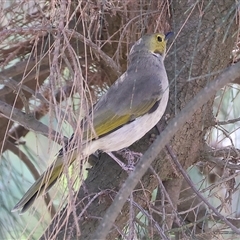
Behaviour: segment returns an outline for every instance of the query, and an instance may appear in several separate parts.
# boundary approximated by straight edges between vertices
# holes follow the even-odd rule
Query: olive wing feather
[[[84,135],[87,134],[89,139],[95,138],[95,136],[100,137],[115,130],[122,126],[147,113],[149,113],[156,103],[161,99],[163,92],[160,82],[159,76],[157,75],[146,73],[139,74],[139,72],[136,72],[127,76],[128,73],[126,73],[117,80],[114,85],[112,85],[108,91],[99,101],[94,107],[91,115],[93,122],[93,126],[96,134],[89,134],[90,128],[87,122],[85,122],[84,127],[85,130]],[[124,81],[128,81],[127,85]]]

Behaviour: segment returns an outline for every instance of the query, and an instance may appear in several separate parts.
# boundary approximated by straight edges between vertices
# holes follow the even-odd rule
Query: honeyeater
[[[129,146],[142,137],[152,128],[154,127],[164,114],[167,104],[169,96],[169,84],[164,64],[164,60],[166,49],[166,44],[169,34],[153,33],[142,37],[134,44],[130,51],[128,59],[128,67],[125,73],[123,73],[94,106],[87,117],[84,119],[92,119],[91,124],[88,120],[82,121],[81,127],[83,136],[83,142],[81,148],[81,155],[84,159],[96,151],[99,150],[106,152],[118,151]],[[69,165],[76,160],[77,154],[77,144],[73,145],[74,138],[74,133],[72,138],[59,152],[51,165],[30,188],[22,198],[15,206],[12,211],[20,210],[24,212],[31,206],[36,198],[43,192],[47,191],[63,173],[65,164]]]

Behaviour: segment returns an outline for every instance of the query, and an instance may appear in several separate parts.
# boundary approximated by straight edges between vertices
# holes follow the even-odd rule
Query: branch
[[[2,77],[3,76],[9,78],[14,78],[16,81],[17,79],[15,78],[19,75],[24,76],[20,78],[19,77],[19,82],[25,83],[33,79],[34,78],[39,74],[49,73],[49,58],[47,55],[46,57],[38,56],[38,57],[30,59],[28,59],[24,61],[20,61],[18,62],[13,66],[3,70],[0,72]],[[42,69],[43,67],[44,72],[42,73],[41,72],[39,68],[40,65]],[[37,59],[40,61],[36,62],[36,60]]]
[[[25,153],[23,152],[12,143],[8,141],[6,141],[6,148],[8,149],[16,155],[20,157],[19,158],[25,165],[29,170],[33,176],[36,181],[40,176],[40,175],[34,165]],[[52,218],[55,216],[56,212],[56,210],[53,204],[52,204],[50,196],[48,191],[44,197],[45,204],[47,207]],[[51,206],[50,204],[51,201]]]
[[[223,125],[232,124],[240,121],[240,117],[238,118],[232,119],[224,121],[217,121],[216,124],[219,125]]]
[[[240,158],[240,150],[236,148],[232,147],[227,147],[219,149],[215,149],[210,147],[207,145],[205,146],[206,150],[203,150],[203,153],[201,158],[203,162],[213,163],[220,167],[228,168],[234,170],[240,170],[240,164],[239,166]]]
[[[43,131],[39,132],[45,136],[49,137],[49,128],[47,132],[46,131],[46,126],[42,124],[42,123],[37,121],[38,120],[46,114],[49,110],[50,106],[54,106],[55,105],[51,103],[50,98],[52,94],[49,89],[51,89],[47,86],[45,86],[45,89],[40,92],[35,93],[31,89],[24,85],[22,85],[21,88],[26,91],[33,95],[32,96],[37,98],[41,100],[41,102],[40,106],[36,107],[35,108],[30,114],[26,114],[22,112],[19,110],[20,115],[25,114],[24,118],[29,119],[29,117],[35,116],[35,118],[29,120],[33,121],[35,120],[36,125],[37,125],[41,124],[38,128],[42,128],[40,129]],[[8,141],[12,142],[13,143],[18,139],[23,136],[24,136],[29,132],[27,131],[32,129],[26,127],[26,123],[29,127],[28,121],[27,123],[24,119],[23,123],[25,124],[19,123],[22,125],[19,125],[15,126],[8,131]],[[67,98],[69,98],[75,89],[73,88],[72,84],[66,84],[61,88],[54,94],[56,99],[57,103],[61,103],[61,101],[63,101]],[[17,83],[14,79],[9,79],[5,80],[4,78],[0,77],[0,82],[3,81],[2,83],[6,82],[6,81],[14,87],[18,84]],[[51,139],[61,145],[62,143],[62,139],[58,138],[56,134],[55,136],[53,135],[57,132],[52,131],[52,134]],[[65,143],[68,139],[65,137],[62,138]],[[33,131],[34,131],[37,132],[37,128],[36,131],[35,131],[35,126],[32,127],[34,127]],[[68,118],[66,117],[69,123],[70,122]],[[61,114],[64,115],[63,111]],[[1,111],[1,107],[0,105],[0,109]],[[11,107],[11,105],[8,106]],[[1,89],[0,92],[1,94]],[[1,101],[0,104],[1,106]],[[9,110],[8,113],[10,112]],[[12,118],[14,121],[13,117]]]
[[[95,53],[99,54],[100,56],[108,66],[109,66],[119,75],[121,74],[121,70],[120,66],[119,66],[115,63],[111,57],[110,57],[104,52],[94,43],[90,40],[85,37],[81,34],[73,30],[64,30],[64,31],[68,36],[73,37],[80,40],[81,41],[90,47],[95,51]]]
[[[140,160],[135,169],[129,176],[116,196],[112,204],[107,211],[103,219],[97,229],[94,235],[93,239],[105,239],[110,229],[118,215],[131,192],[135,187],[150,165],[164,147],[184,124],[188,121],[195,112],[203,105],[209,101],[216,92],[219,89],[226,85],[227,83],[232,82],[240,76],[240,62],[227,68],[216,80],[211,82],[195,96],[195,98],[187,104],[185,108],[180,112],[178,116],[171,120],[166,128],[156,140],[148,149]],[[240,232],[235,226],[230,225],[232,229],[236,232]]]
[[[0,111],[3,113],[0,113],[0,115],[1,115],[7,118],[12,121],[17,122],[21,125],[30,130],[41,134],[47,137],[49,137],[49,132],[51,139],[55,141],[57,136],[59,135],[56,131],[52,130],[51,129],[51,133],[50,133],[50,129],[45,125],[39,121],[36,120],[32,115],[28,115],[20,110],[12,107],[12,106],[0,100]]]
[[[207,205],[209,209],[211,209],[216,216],[223,222],[231,228],[235,233],[240,234],[240,230],[234,226],[231,222],[228,221],[226,217],[220,214],[215,207],[213,207],[197,189],[194,184],[190,178],[184,170],[179,162],[177,158],[173,158],[173,160],[176,165],[180,171],[186,181],[189,185],[193,191],[198,197],[203,202]]]
[[[215,164],[220,167],[223,167],[228,168],[234,170],[240,170],[240,166],[239,164],[235,164],[231,163],[227,160],[221,160],[217,158],[209,158],[208,161],[210,161],[210,162]]]
[[[180,221],[177,210],[177,207],[182,184],[182,179],[178,178],[171,179],[166,181],[165,180],[163,185],[163,183],[159,176],[152,166],[150,166],[150,170],[151,170],[158,181],[158,186],[157,193],[154,206],[152,203],[151,208],[153,212],[153,218],[159,223],[163,222],[166,223],[167,229],[171,229],[172,227],[173,221],[177,222],[179,227],[183,224]]]
[[[29,102],[25,96],[22,90],[22,89],[16,81],[11,78],[8,78],[1,75],[0,78],[0,83],[3,84],[12,90],[17,93],[17,94],[20,98],[21,99],[25,110],[28,115],[30,114],[30,111]],[[8,89],[1,89],[3,90],[7,90],[8,93]],[[27,89],[31,90],[30,88]]]

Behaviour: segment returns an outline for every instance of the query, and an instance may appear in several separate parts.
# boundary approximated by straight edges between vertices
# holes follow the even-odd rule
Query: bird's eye
[[[158,35],[157,37],[157,41],[160,42],[162,42],[162,37]]]

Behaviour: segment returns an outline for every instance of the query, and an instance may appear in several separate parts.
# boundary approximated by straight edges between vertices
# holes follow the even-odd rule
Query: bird
[[[81,125],[83,142],[81,148],[81,158],[86,158],[98,150],[109,153],[123,149],[128,147],[141,138],[157,124],[165,112],[169,97],[169,83],[164,63],[167,41],[172,33],[163,34],[163,32],[143,35],[132,47],[129,53],[127,70],[122,74],[92,108],[88,115],[81,121]],[[69,166],[75,161],[78,156],[77,146],[74,142],[74,133],[66,145],[57,154],[54,161],[29,189],[12,210],[12,212],[19,211],[23,213],[31,207],[37,197],[51,188],[64,172],[64,166]],[[92,119],[91,126],[87,119]]]

